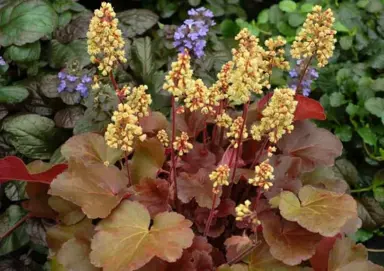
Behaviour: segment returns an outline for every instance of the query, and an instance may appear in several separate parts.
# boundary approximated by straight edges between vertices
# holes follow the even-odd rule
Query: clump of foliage
[[[2,231],[2,241],[7,242],[9,250],[1,255],[12,251],[12,241],[25,233],[25,222],[40,218],[53,219],[56,223],[47,227],[46,241],[52,270],[249,270],[352,270],[384,270],[367,260],[367,252],[364,246],[355,244],[347,235],[356,231],[361,225],[357,210],[357,203],[348,193],[348,183],[335,173],[334,160],[342,153],[342,145],[338,138],[328,131],[313,124],[310,119],[325,120],[324,110],[318,102],[302,95],[302,82],[310,65],[325,66],[333,53],[336,32],[332,28],[334,20],[332,11],[315,5],[307,18],[291,49],[291,56],[304,62],[295,90],[284,85],[271,89],[271,79],[275,70],[290,70],[282,48],[287,42],[281,37],[267,39],[263,45],[246,27],[235,36],[238,44],[232,51],[232,59],[223,65],[215,83],[209,86],[194,74],[191,55],[187,49],[180,53],[167,74],[162,88],[170,94],[171,112],[170,123],[163,114],[149,109],[153,100],[146,85],[119,84],[118,67],[127,61],[125,54],[125,41],[111,4],[102,3],[102,7],[94,12],[87,35],[90,60],[98,67],[91,86],[93,99],[98,102],[102,89],[112,89],[106,97],[117,100],[117,105],[109,105],[114,111],[103,134],[87,132],[73,136],[63,144],[55,161],[49,164],[37,159],[26,166],[18,157],[10,156],[0,160],[0,180],[25,180],[28,199],[20,199],[23,205],[13,204],[7,210],[7,228]]]

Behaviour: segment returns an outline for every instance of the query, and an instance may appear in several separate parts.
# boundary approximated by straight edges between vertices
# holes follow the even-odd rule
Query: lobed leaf
[[[324,236],[332,237],[338,233],[348,220],[357,216],[357,206],[355,201],[350,195],[337,193],[321,189],[308,185],[307,185],[300,189],[298,197],[290,191],[283,191],[280,196],[279,208],[283,217],[288,220],[296,222],[310,231],[319,233]]]
[[[123,270],[128,271],[135,270],[143,266],[156,256],[163,260],[170,262],[174,262],[182,256],[182,250],[191,246],[194,235],[190,227],[192,223],[181,215],[173,212],[169,213],[160,213],[154,219],[153,224],[150,228],[150,217],[149,213],[144,206],[139,203],[126,200],[117,207],[110,216],[99,223],[96,228],[97,232],[94,237],[91,244],[92,251],[90,254],[91,261],[96,267],[101,267],[106,271],[112,271]],[[114,244],[112,247],[108,244]]]
[[[51,208],[58,213],[58,218],[57,216],[58,221],[66,225],[72,225],[77,223],[81,221],[85,216],[86,215],[82,212],[80,207],[60,197],[56,196],[52,196],[48,199],[48,203]]]

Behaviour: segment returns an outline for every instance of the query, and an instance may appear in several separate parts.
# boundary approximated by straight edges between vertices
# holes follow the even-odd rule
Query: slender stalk
[[[351,190],[350,193],[355,193],[366,192],[371,191],[373,187],[371,186],[367,187],[358,189]]]
[[[204,123],[203,138],[203,143],[205,153],[207,150],[207,123],[205,118]]]
[[[373,249],[367,248],[366,250],[369,252],[379,253],[383,253],[384,251],[384,249]]]
[[[221,127],[220,132],[219,146],[222,146],[224,138],[225,127]]]
[[[231,260],[226,263],[229,265],[231,265],[236,263],[241,260],[253,251],[261,242],[255,242],[249,247],[248,248],[241,252]]]
[[[120,102],[124,102],[123,101],[120,95],[120,90],[116,81],[113,75],[112,70],[109,74],[110,79],[115,90],[116,94],[120,101]]]
[[[301,91],[301,84],[303,80],[309,66],[312,61],[312,60],[314,56],[313,54],[309,59],[305,66],[303,71],[301,75],[297,86],[296,87],[296,92],[297,94],[300,89]]]
[[[30,218],[33,216],[29,213],[26,215],[21,219],[14,225],[4,233],[0,236],[0,240],[2,240],[8,236],[21,225],[29,218]]]
[[[172,133],[171,138],[172,136],[171,143],[171,172],[170,176],[171,178],[171,182],[174,183],[175,187],[175,194],[176,208],[179,212],[178,195],[178,191],[176,175],[176,158],[175,151],[173,147],[174,141],[175,143],[176,131],[176,116],[175,99],[173,95],[172,95],[171,99],[172,107]]]
[[[214,215],[215,207],[217,199],[217,193],[211,192],[215,195],[213,195],[212,205],[207,222],[204,232],[204,237],[206,237],[209,231]]]
[[[127,171],[128,179],[128,186],[131,186],[132,184],[130,172],[128,160],[128,153],[126,152],[124,152],[125,160],[126,167]]]
[[[268,138],[265,138],[263,143],[261,147],[258,151],[258,153],[255,158],[251,165],[250,169],[251,167],[251,169],[255,167],[256,164],[260,158],[268,142]]]

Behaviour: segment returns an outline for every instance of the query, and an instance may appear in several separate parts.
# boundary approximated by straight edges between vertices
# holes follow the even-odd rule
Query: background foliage
[[[194,62],[195,74],[211,85],[220,68],[230,57],[230,49],[234,44],[233,38],[240,28],[247,27],[262,40],[274,35],[282,35],[289,41],[293,40],[297,30],[314,4],[332,7],[337,19],[335,27],[338,32],[338,43],[330,65],[323,69],[315,82],[311,97],[319,99],[326,110],[328,120],[318,123],[335,133],[344,144],[344,155],[336,164],[337,172],[346,179],[359,202],[360,216],[363,220],[363,228],[354,237],[359,241],[366,241],[374,236],[382,236],[381,228],[384,224],[384,190],[381,186],[384,182],[382,167],[384,156],[384,76],[384,3],[380,0],[338,0],[274,1],[200,0],[178,1],[167,0],[153,1],[133,1],[133,9],[128,9],[118,0],[115,4],[125,39],[128,64],[118,70],[116,76],[120,84],[147,84],[154,100],[153,109],[168,114],[169,100],[165,92],[160,92],[165,73],[176,54],[172,44],[174,30],[187,16],[186,12],[191,7],[204,5],[213,11],[217,25],[210,31],[205,58]],[[6,62],[0,69],[0,158],[10,155],[16,155],[28,162],[33,159],[50,160],[53,164],[61,161],[59,148],[71,135],[91,131],[102,131],[109,121],[111,113],[117,102],[114,92],[108,85],[95,92],[89,91],[88,99],[80,99],[76,92],[58,93],[57,88],[59,84],[58,73],[63,70],[74,74],[93,74],[86,48],[86,34],[92,12],[78,2],[67,0],[25,0],[9,1],[0,2],[0,54]],[[46,226],[39,220],[22,226],[15,233],[15,239],[0,244],[0,256],[11,253],[16,256],[6,264],[17,270],[34,270],[35,266],[43,264],[45,260],[44,238],[40,238]],[[1,186],[1,220],[11,226],[24,216],[23,210],[14,203],[26,198],[25,185],[14,181]],[[272,83],[281,84],[289,81],[288,74],[273,74]],[[103,102],[99,104],[93,101],[96,96]],[[95,7],[84,3],[89,9]]]

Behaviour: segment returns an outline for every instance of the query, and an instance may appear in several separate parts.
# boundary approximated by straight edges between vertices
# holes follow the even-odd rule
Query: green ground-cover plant
[[[0,160],[0,181],[7,181],[7,196],[12,203],[1,217],[2,222],[0,254],[10,257],[10,253],[21,246],[30,244],[31,248],[28,253],[49,254],[49,269],[54,270],[195,270],[384,270],[368,260],[366,248],[348,238],[361,226],[357,203],[349,193],[348,174],[333,163],[342,152],[342,144],[337,137],[325,129],[317,127],[310,119],[324,121],[324,110],[319,102],[304,96],[302,84],[310,65],[326,66],[334,48],[333,13],[315,5],[290,51],[293,58],[302,60],[298,84],[293,88],[272,81],[276,70],[290,70],[283,47],[287,41],[280,37],[268,39],[263,45],[246,27],[238,33],[229,61],[225,62],[213,84],[209,85],[194,72],[196,48],[182,50],[165,75],[161,90],[168,95],[171,106],[170,118],[150,108],[155,98],[148,93],[151,87],[125,80],[120,66],[130,65],[126,52],[126,40],[110,4],[103,3],[100,9],[95,11],[86,33],[90,65],[85,74],[77,70],[79,61],[61,71],[60,78],[64,93],[68,83],[86,84],[86,76],[93,75],[91,86],[94,104],[108,105],[104,117],[108,125],[103,125],[98,133],[85,130],[66,141],[46,164],[42,160],[48,157],[46,148],[38,148],[40,157],[32,156],[36,152],[28,148],[22,150],[34,161],[26,165],[19,157],[9,156]],[[206,23],[211,15],[206,9],[191,10],[193,20]],[[31,231],[46,232],[46,238],[32,239]],[[102,113],[87,105],[92,119]],[[7,120],[5,124],[8,133],[15,133]],[[40,263],[34,261],[29,263],[31,270]],[[81,97],[84,85],[77,87]],[[17,124],[24,129],[28,122]],[[48,122],[47,127],[57,129]]]

